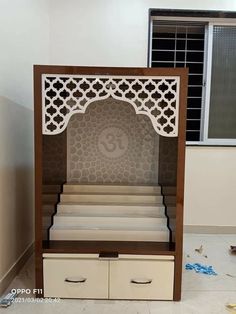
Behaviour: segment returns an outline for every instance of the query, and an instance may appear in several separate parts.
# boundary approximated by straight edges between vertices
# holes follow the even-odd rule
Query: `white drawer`
[[[44,297],[51,297],[74,298],[97,298],[104,299],[108,298],[108,261],[103,261],[96,259],[80,259],[72,258],[74,259],[64,258],[45,258],[43,262],[44,282]]]
[[[168,260],[119,260],[115,261],[110,261],[110,276],[109,299],[142,299],[165,300],[173,300],[174,267],[174,261]]]

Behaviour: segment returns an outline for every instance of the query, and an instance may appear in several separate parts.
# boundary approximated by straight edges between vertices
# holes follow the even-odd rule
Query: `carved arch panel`
[[[132,105],[135,110],[136,114],[142,114],[148,116],[152,123],[154,129],[160,135],[168,137],[174,137],[178,136],[179,96],[180,80],[178,76],[120,76],[116,75],[112,76],[108,75],[72,75],[42,74],[42,98],[43,102],[42,111],[42,118],[43,134],[48,135],[53,135],[61,133],[65,130],[72,115],[76,113],[84,113],[89,105],[94,101],[106,99],[110,97],[128,102]]]

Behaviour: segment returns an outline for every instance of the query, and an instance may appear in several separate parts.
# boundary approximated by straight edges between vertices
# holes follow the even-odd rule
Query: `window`
[[[226,12],[224,19],[218,18],[215,10],[212,15],[203,11],[195,12],[195,16],[191,16],[191,11],[177,11],[174,17],[172,11],[164,10],[151,10],[150,40],[149,43],[149,66],[154,67],[189,67],[189,79],[187,105],[187,117],[186,136],[187,144],[220,145],[236,145],[236,90],[235,86],[236,76],[236,18],[232,20],[232,12],[229,20]],[[222,17],[222,13],[217,14]]]
[[[187,126],[186,137],[187,141],[200,141],[200,135],[201,113],[202,103],[203,75],[204,53],[205,31],[205,24],[199,24],[179,22],[162,22],[154,21],[153,25],[152,42],[152,60],[151,67],[189,67],[189,80],[187,106]]]
[[[236,27],[228,26],[213,26],[213,38],[212,61],[212,73],[210,97],[209,126],[209,138],[223,138],[236,139],[236,90],[235,86],[236,80],[236,60],[235,56],[236,48]]]

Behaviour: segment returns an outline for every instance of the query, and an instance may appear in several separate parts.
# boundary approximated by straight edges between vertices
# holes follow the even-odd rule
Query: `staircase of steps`
[[[60,196],[60,201],[57,207],[57,212],[53,217],[53,224],[50,229],[50,240],[99,240],[104,241],[108,240],[117,241],[154,241],[169,242],[169,230],[167,226],[167,218],[165,215],[165,208],[163,204],[163,199],[160,186],[135,186],[113,185],[88,185],[70,184],[68,183],[63,186],[63,191]]]

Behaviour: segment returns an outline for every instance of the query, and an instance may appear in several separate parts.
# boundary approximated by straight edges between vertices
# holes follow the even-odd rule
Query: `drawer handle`
[[[152,279],[131,279],[131,283],[138,284],[151,284],[152,283]]]
[[[66,278],[65,281],[65,282],[72,283],[82,283],[86,282],[87,279],[85,278],[74,279],[70,278]]]

